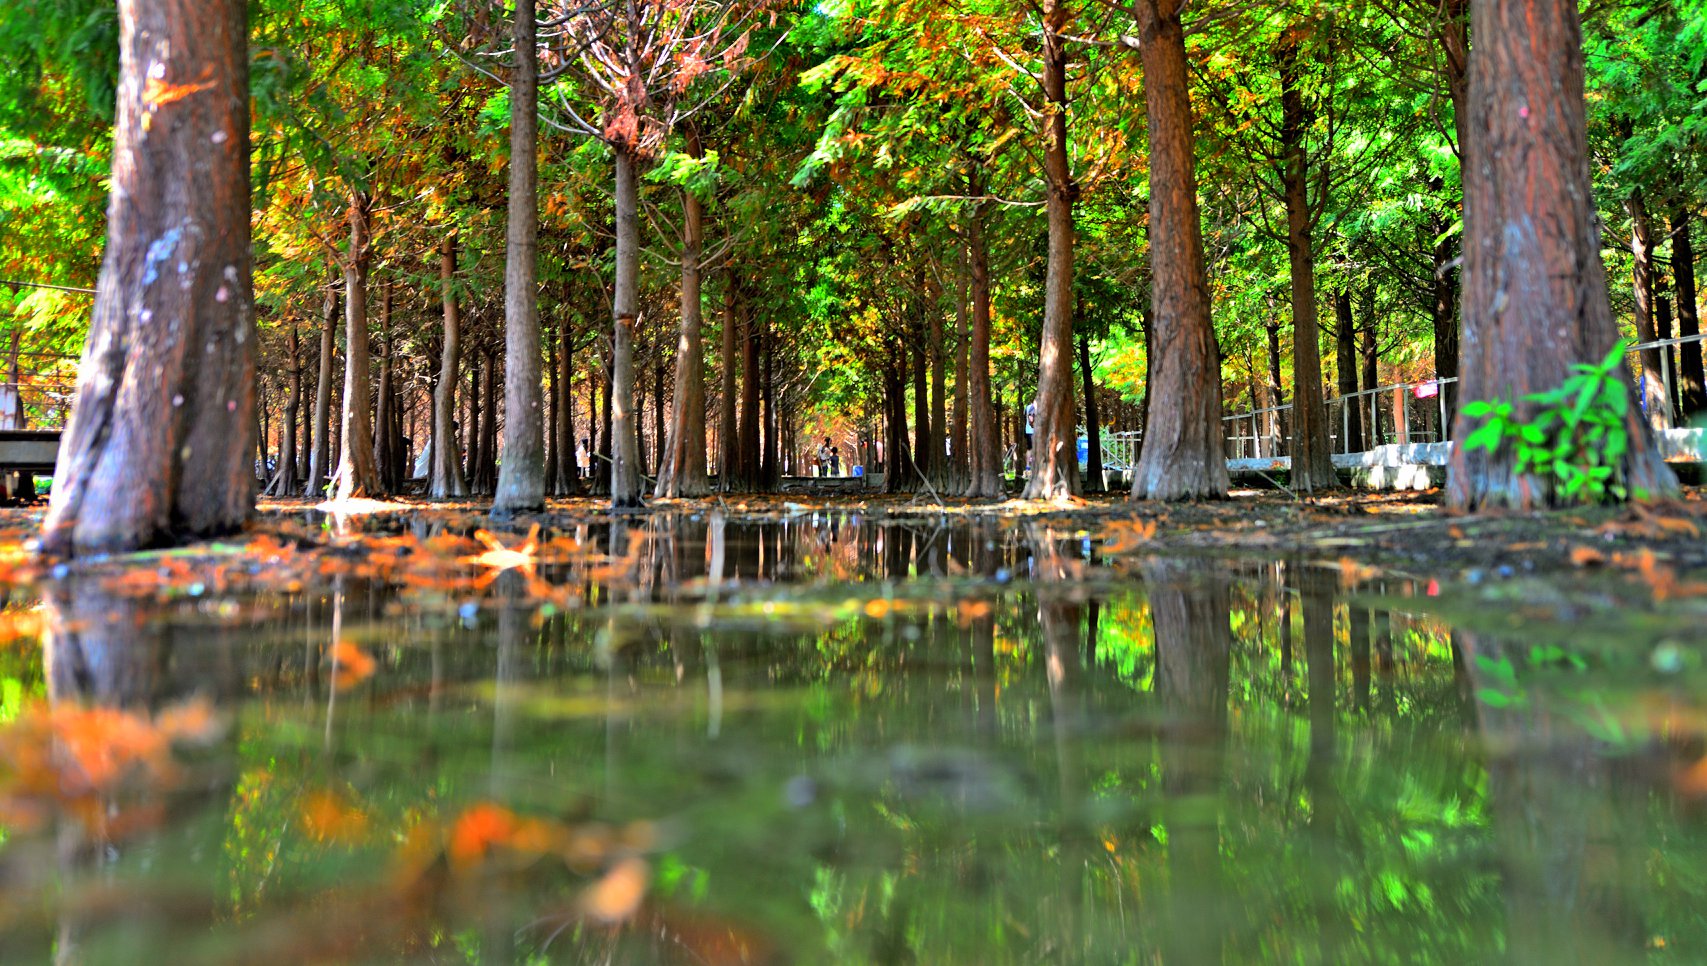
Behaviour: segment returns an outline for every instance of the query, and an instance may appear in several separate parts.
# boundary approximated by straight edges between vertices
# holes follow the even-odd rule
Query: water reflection
[[[1182,560],[1107,553],[1098,534],[1015,520],[877,520],[851,512],[801,512],[760,519],[715,513],[580,524],[547,535],[579,549],[538,568],[450,586],[340,574],[298,589],[158,605],[90,584],[49,586],[41,660],[52,703],[162,711],[200,695],[231,724],[149,822],[116,839],[72,813],[59,816],[48,872],[39,864],[41,833],[19,826],[0,849],[5,961],[267,961],[1042,962],[1637,960],[1662,936],[1669,950],[1698,948],[1691,887],[1674,873],[1707,856],[1657,768],[1640,752],[1584,733],[1583,688],[1557,693],[1529,680],[1526,645],[1453,629],[1418,612],[1403,579],[1346,586],[1339,569],[1305,561]],[[558,836],[550,850],[458,859],[470,815]],[[616,869],[646,869],[649,897],[622,931],[591,916]],[[410,521],[423,541],[443,525]]]

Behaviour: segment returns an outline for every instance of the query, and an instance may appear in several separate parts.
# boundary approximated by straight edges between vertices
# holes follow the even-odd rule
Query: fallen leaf
[[[1601,566],[1607,563],[1607,556],[1601,551],[1592,547],[1579,545],[1571,548],[1569,555],[1570,562],[1577,567]]]
[[[643,859],[631,857],[620,861],[584,892],[581,898],[581,909],[590,918],[606,924],[615,924],[630,918],[640,908],[650,882],[650,867]]]

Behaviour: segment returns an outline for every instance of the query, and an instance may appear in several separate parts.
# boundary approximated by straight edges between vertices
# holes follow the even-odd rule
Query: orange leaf
[[[629,918],[638,910],[649,886],[650,872],[648,864],[642,859],[631,857],[619,862],[597,882],[588,888],[581,898],[582,909],[590,918],[609,924],[620,922]]]
[[[341,675],[339,687],[350,687],[372,675],[376,668],[376,661],[352,641],[346,639],[336,642],[331,653],[331,660]]]
[[[482,803],[473,806],[463,812],[452,827],[449,844],[449,854],[453,864],[465,866],[481,861],[494,846],[507,843],[515,833],[518,824],[515,814],[506,808],[490,803]]]
[[[1581,567],[1597,566],[1604,565],[1607,561],[1606,555],[1598,549],[1592,547],[1579,545],[1571,548],[1569,556],[1570,561],[1574,566]]]
[[[368,827],[368,817],[338,794],[327,790],[315,790],[304,796],[300,818],[303,828],[310,836],[318,841],[350,842],[358,840],[364,836]]]

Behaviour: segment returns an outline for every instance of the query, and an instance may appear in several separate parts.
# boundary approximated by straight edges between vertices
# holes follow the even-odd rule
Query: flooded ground
[[[854,510],[794,510],[763,515],[680,512],[473,538],[476,521],[453,516],[376,517],[361,529],[308,514],[246,544],[88,569],[17,573],[0,616],[0,962],[509,962],[768,963],[1622,962],[1707,959],[1703,615],[1682,577],[1633,604],[1607,578],[1469,580],[1385,572],[1331,554],[1158,556],[1142,524],[1077,525],[981,517],[874,519]]]

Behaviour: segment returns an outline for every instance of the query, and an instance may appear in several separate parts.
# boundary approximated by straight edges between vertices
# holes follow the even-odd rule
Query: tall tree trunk
[[[479,448],[479,462],[475,489],[484,494],[493,494],[496,487],[496,466],[498,451],[498,422],[500,413],[498,399],[498,377],[499,357],[493,346],[488,346],[482,352],[482,396],[484,404],[480,422]]]
[[[902,492],[910,487],[912,482],[911,468],[913,464],[909,445],[905,399],[907,381],[905,345],[898,340],[890,344],[885,372],[886,434],[883,457],[885,478],[884,491],[891,493]]]
[[[1339,485],[1332,463],[1323,391],[1314,268],[1313,223],[1309,194],[1310,167],[1305,136],[1314,119],[1306,104],[1295,41],[1286,41],[1278,52],[1282,98],[1281,143],[1294,335],[1293,356],[1293,419],[1290,454],[1290,476],[1292,488],[1305,494]]]
[[[559,372],[558,377],[560,414],[558,448],[560,466],[559,495],[576,495],[579,491],[579,472],[574,418],[575,400],[573,389],[573,348],[570,324],[566,321],[559,326]]]
[[[680,320],[672,404],[669,418],[668,443],[660,465],[657,495],[671,498],[703,496],[709,492],[706,440],[706,408],[703,351],[703,332],[700,258],[703,244],[703,204],[692,191],[684,191],[680,295]],[[689,154],[697,158],[702,154],[696,131],[688,129]]]
[[[290,365],[290,379],[281,422],[281,435],[278,464],[268,488],[270,494],[287,497],[295,492],[299,481],[296,462],[298,417],[302,407],[302,369],[300,359],[300,340],[297,326],[294,320],[291,325],[289,345]]]
[[[340,437],[341,441],[335,495],[336,500],[373,496],[383,493],[373,458],[373,431],[367,308],[367,280],[370,240],[368,219],[372,201],[365,192],[352,192],[349,201],[350,246],[344,262],[346,360]]]
[[[1103,472],[1101,445],[1101,431],[1098,408],[1095,396],[1096,391],[1089,337],[1082,334],[1078,340],[1079,363],[1085,400],[1085,415],[1087,452],[1085,490],[1092,493],[1103,493],[1106,488]]]
[[[314,497],[323,495],[331,468],[331,434],[332,430],[331,407],[333,392],[336,321],[340,305],[339,295],[335,288],[329,287],[323,302],[319,361],[312,433],[313,445],[307,479],[307,495]]]
[[[547,404],[544,432],[545,453],[544,464],[544,491],[547,496],[557,496],[563,491],[560,477],[562,456],[559,446],[561,421],[563,410],[562,381],[558,353],[558,340],[549,328],[542,328],[542,336],[547,352],[543,377],[546,381],[545,399]]]
[[[930,459],[934,448],[929,386],[929,366],[931,359],[928,347],[928,336],[925,331],[916,331],[913,352],[914,365],[911,370],[914,403],[913,412],[914,428],[913,464],[918,476],[924,480],[930,480],[935,468]],[[930,324],[921,317],[918,321],[918,330],[927,330]]]
[[[760,417],[760,370],[758,323],[751,306],[748,305],[743,329],[742,388],[739,434],[740,438],[739,471],[737,475],[740,490],[751,490],[757,487],[761,460]]]
[[[1064,34],[1071,17],[1066,0],[1043,0],[1043,62],[1042,83],[1046,104],[1043,116],[1044,163],[1047,185],[1046,211],[1048,242],[1043,329],[1040,340],[1039,380],[1032,447],[1032,468],[1023,495],[1027,499],[1066,499],[1080,491],[1077,465],[1073,375],[1073,316],[1074,239],[1073,206],[1079,192],[1070,172],[1066,123],[1068,102],[1066,94],[1067,53]]]
[[[1375,312],[1375,286],[1371,284],[1363,288],[1361,301],[1362,305],[1361,316],[1364,322],[1360,328],[1360,352],[1362,363],[1362,385],[1370,390],[1379,386],[1378,369],[1378,322]],[[1368,434],[1370,446],[1382,445],[1382,425],[1378,407],[1370,411]],[[1369,400],[1365,399],[1362,405],[1369,406]]]
[[[1270,421],[1270,427],[1273,435],[1277,440],[1286,437],[1290,424],[1281,408],[1288,404],[1282,374],[1282,359],[1279,321],[1272,313],[1265,325],[1268,385],[1275,410]]]
[[[537,295],[537,132],[538,58],[536,42],[535,0],[515,0],[514,63],[509,72],[510,141],[510,177],[508,199],[505,282],[505,358],[503,450],[492,511],[502,516],[544,509],[544,458],[543,399]]]
[[[1641,191],[1635,190],[1626,198],[1626,207],[1631,218],[1633,271],[1634,321],[1639,341],[1646,343],[1657,339],[1654,314],[1656,268],[1654,262],[1654,244],[1652,224]],[[1644,348],[1639,353],[1642,372],[1639,379],[1638,388],[1648,423],[1655,429],[1669,428],[1674,424],[1670,402],[1666,392],[1662,370],[1662,352],[1657,348]]]
[[[652,416],[653,434],[653,459],[654,471],[657,472],[664,462],[667,439],[666,399],[667,363],[660,344],[654,364],[652,386],[653,412]]]
[[[1223,439],[1219,351],[1211,322],[1197,193],[1187,66],[1178,0],[1135,0],[1147,111],[1150,152],[1149,240],[1152,271],[1152,324],[1142,452],[1134,473],[1132,497],[1168,500],[1224,497],[1229,487]]]
[[[313,422],[314,408],[312,398],[308,394],[310,387],[304,382],[302,404],[299,411],[298,447],[297,460],[297,488],[294,492],[299,494],[305,490],[308,484],[314,443]],[[299,358],[298,369],[302,368]]]
[[[777,422],[775,410],[774,377],[774,352],[775,332],[767,315],[763,331],[762,376],[763,445],[761,457],[761,477],[763,488],[768,491],[776,489],[780,481],[777,470]]]
[[[720,338],[720,404],[718,440],[720,452],[719,465],[719,490],[729,491],[738,474],[736,468],[739,458],[737,409],[736,348],[737,308],[737,278],[732,268],[726,274],[726,279]]]
[[[1691,228],[1692,214],[1685,208],[1673,214],[1670,220],[1673,247],[1672,260],[1677,306],[1678,337],[1688,338],[1699,334],[1698,299]],[[1686,418],[1692,418],[1707,409],[1707,376],[1704,371],[1701,342],[1686,342],[1680,346],[1681,410]]]
[[[1517,406],[1516,418],[1527,419],[1534,408],[1521,397],[1559,386],[1573,364],[1601,359],[1618,337],[1608,302],[1587,159],[1581,30],[1575,5],[1514,0],[1478,0],[1473,4],[1469,140],[1465,150],[1466,248],[1463,344],[1463,398],[1510,400]],[[1447,504],[1462,509],[1502,505],[1528,507],[1555,502],[1552,480],[1517,475],[1511,452],[1471,452],[1456,446],[1449,469]],[[1661,459],[1645,422],[1632,406],[1628,451],[1619,462],[1632,496],[1656,497],[1677,492],[1676,478]],[[1462,440],[1477,426],[1460,409],[1454,438]]]
[[[948,477],[948,458],[945,446],[948,438],[944,333],[944,321],[938,299],[931,297],[927,290],[926,310],[929,329],[928,341],[930,364],[930,438],[931,444],[926,471],[934,485],[941,486]]]
[[[379,340],[381,348],[380,374],[375,415],[375,430],[373,438],[373,457],[382,490],[393,493],[401,482],[395,475],[396,462],[393,451],[396,444],[394,409],[395,405],[390,321],[393,299],[393,284],[389,279],[382,289]]]
[[[612,509],[636,508],[642,505],[641,493],[642,481],[634,422],[637,418],[632,344],[638,319],[639,230],[638,225],[638,176],[636,159],[627,151],[615,151],[616,182],[616,275],[613,302],[614,323],[612,345],[611,414],[614,449],[611,476],[610,500]]]
[[[1355,452],[1365,449],[1362,432],[1362,397],[1353,397],[1359,390],[1355,321],[1349,292],[1343,290],[1334,294],[1334,306],[1336,318],[1336,356],[1337,386],[1345,412],[1340,424],[1345,436],[1339,448],[1345,452]]]
[[[482,355],[478,348],[472,348],[470,354],[469,377],[469,390],[467,394],[467,412],[466,425],[467,441],[464,457],[464,477],[471,493],[477,488],[477,477],[480,457],[479,450],[481,435],[480,417],[482,410],[481,376],[482,368]]]
[[[466,497],[468,491],[463,470],[456,417],[456,392],[461,355],[461,319],[454,284],[456,269],[456,244],[454,235],[447,233],[441,240],[439,248],[440,272],[439,276],[443,318],[443,334],[439,372],[432,403],[432,426],[428,445],[430,449],[430,475],[428,496],[437,499]]]
[[[599,408],[600,428],[598,441],[599,451],[597,480],[600,491],[608,496],[611,491],[613,460],[612,369],[612,360],[608,352],[602,360],[602,370],[600,382],[600,404]]]
[[[1459,376],[1459,255],[1457,243],[1461,235],[1449,232],[1450,226],[1443,217],[1432,223],[1436,238],[1433,248],[1431,316],[1436,379],[1449,379]],[[1446,417],[1449,423],[1457,409],[1458,383],[1448,383],[1438,388],[1445,401]],[[1444,191],[1444,180],[1436,178],[1429,183],[1437,191]]]
[[[968,452],[970,459],[970,476],[965,495],[971,498],[997,498],[1003,495],[1001,431],[992,398],[990,359],[991,329],[991,289],[985,229],[986,202],[976,201],[969,221],[967,248],[970,273],[971,329],[967,378],[969,397],[970,421]],[[968,181],[968,192],[976,198],[984,189],[975,167]]]
[[[968,433],[969,423],[968,406],[969,336],[970,266],[965,244],[959,246],[956,279],[955,346],[956,359],[952,407],[953,411],[949,429],[950,473],[948,484],[956,490],[966,487],[970,477],[970,461],[968,451]]]
[[[120,64],[107,243],[79,376],[78,397],[63,441],[41,543],[43,553],[59,555],[120,551],[171,540],[226,532],[240,527],[253,509],[254,333],[250,262],[249,110],[245,5],[235,0],[182,4],[134,2],[120,4]]]

